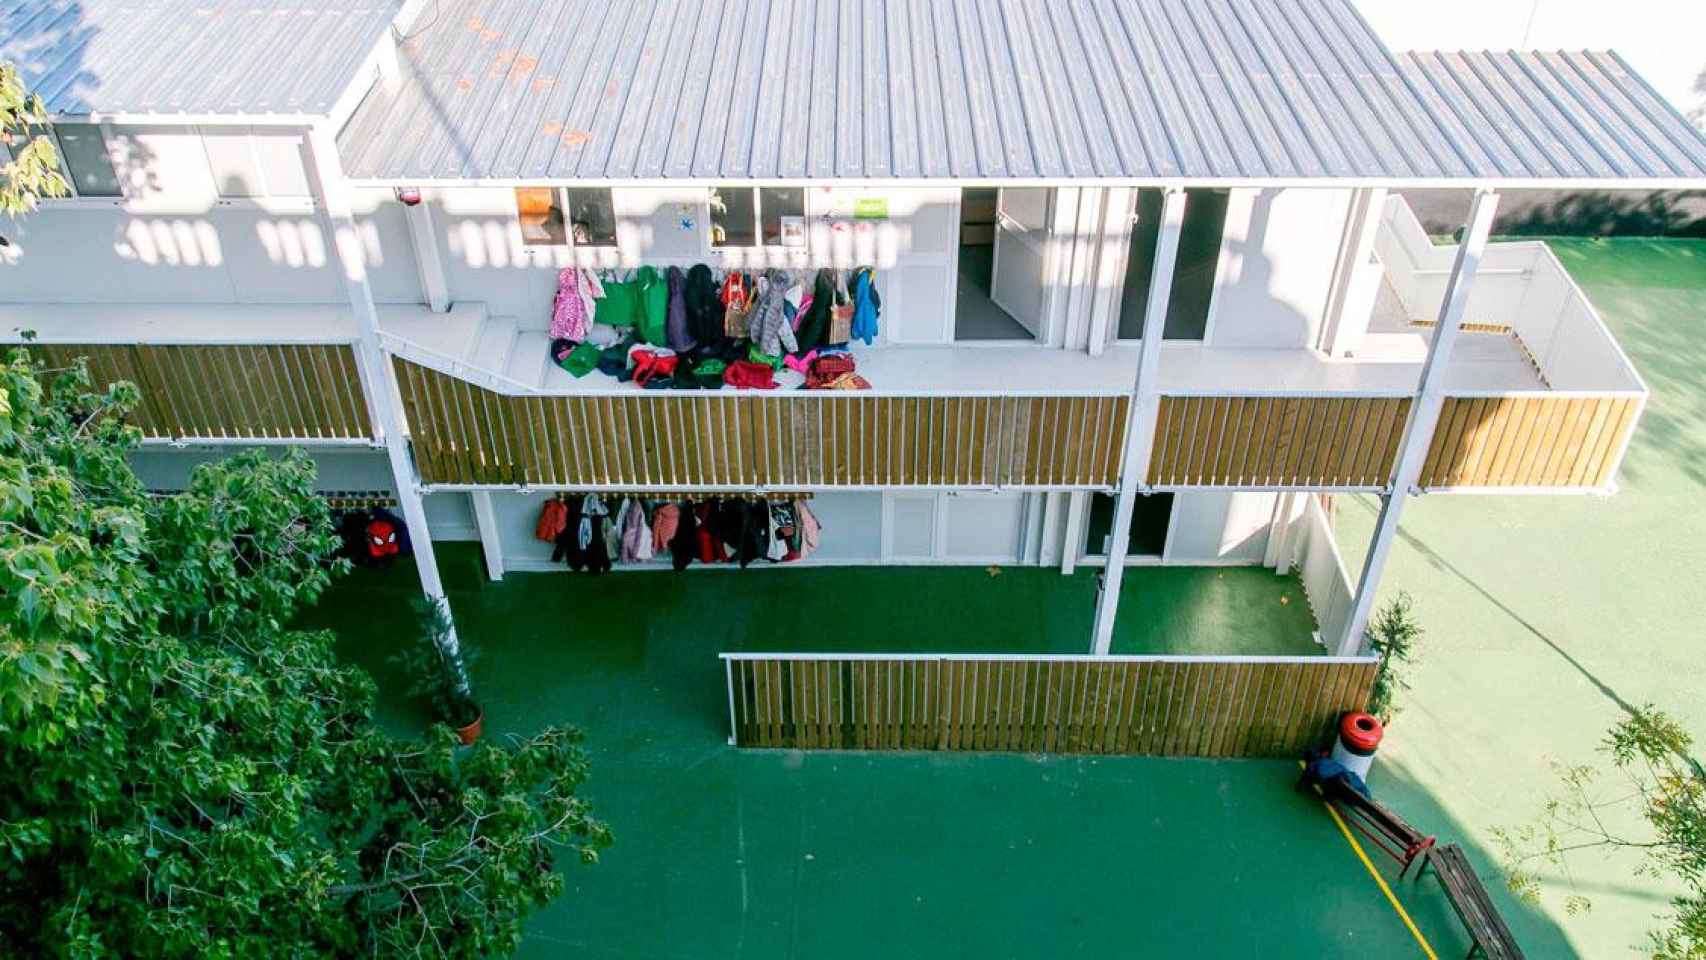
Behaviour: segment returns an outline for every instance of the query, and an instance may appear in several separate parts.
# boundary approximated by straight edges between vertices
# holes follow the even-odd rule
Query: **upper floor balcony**
[[[1389,488],[1456,249],[1431,242],[1401,197],[1385,204],[1365,282],[1373,286],[1368,324],[1340,340],[1339,356],[1314,347],[1238,348],[1197,343],[1164,345],[1159,373],[1162,395],[1147,484],[1162,490],[1198,487],[1383,490]],[[1418,486],[1424,491],[1608,491],[1645,401],[1646,388],[1592,305],[1548,248],[1538,241],[1491,244],[1473,287],[1469,311],[1446,368],[1444,404]],[[1285,323],[1284,308],[1274,303],[1266,323]]]

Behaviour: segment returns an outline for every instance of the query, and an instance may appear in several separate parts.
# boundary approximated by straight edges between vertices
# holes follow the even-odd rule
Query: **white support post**
[[[481,543],[489,579],[493,581],[502,581],[505,570],[491,490],[470,491],[472,510]]]
[[[366,273],[363,246],[355,224],[349,186],[335,148],[335,132],[327,126],[316,126],[309,131],[309,147],[324,209],[335,244],[358,334],[356,352],[366,385],[372,392],[369,403],[378,414],[378,426],[390,463],[398,499],[409,534],[423,594],[443,611],[450,625],[443,642],[447,652],[460,666],[459,643],[441,579],[417,475],[404,438],[401,408],[390,355],[383,346],[371,286]],[[460,677],[465,693],[467,677]]]
[[[1353,191],[1318,345],[1320,350],[1332,357],[1343,357],[1353,353],[1366,333],[1381,275],[1380,266],[1371,262],[1373,248],[1388,193],[1384,188],[1360,188]]]
[[[1292,533],[1295,527],[1298,499],[1311,495],[1303,492],[1282,492],[1277,496],[1273,522],[1270,529],[1268,551],[1276,575],[1283,576],[1290,572],[1294,553],[1291,542]]]
[[[1090,307],[1088,351],[1091,356],[1101,356],[1111,341],[1118,322],[1118,291],[1123,284],[1126,253],[1129,246],[1136,192],[1133,188],[1113,187],[1106,189],[1103,213],[1098,225],[1099,233],[1094,242],[1096,257],[1093,272],[1094,279]]]
[[[1361,649],[1378,587],[1398,531],[1404,505],[1419,480],[1421,471],[1436,428],[1443,403],[1445,377],[1497,210],[1499,195],[1491,190],[1477,190],[1464,236],[1457,253],[1403,439],[1390,493],[1385,495],[1344,630],[1333,645],[1338,656],[1355,656]]]
[[[408,226],[408,234],[424,296],[432,312],[441,314],[449,310],[450,302],[446,269],[437,236],[434,217],[424,190],[419,202],[412,206],[405,206],[405,215]]]
[[[1078,211],[1073,228],[1070,259],[1066,277],[1067,295],[1064,347],[1070,350],[1088,350],[1091,306],[1094,293],[1093,284],[1096,255],[1104,207],[1105,189],[1085,187],[1078,190]]]
[[[1084,536],[1084,527],[1089,495],[1084,493],[1075,492],[1067,494],[1068,509],[1065,535],[1062,548],[1061,573],[1069,576],[1074,572],[1080,557],[1080,545]]]
[[[1134,384],[1129,407],[1121,480],[1107,560],[1098,596],[1091,653],[1106,656],[1110,649],[1130,535],[1132,515],[1141,482],[1148,472],[1159,400],[1159,359],[1185,211],[1186,192],[1171,188],[1165,196]]]

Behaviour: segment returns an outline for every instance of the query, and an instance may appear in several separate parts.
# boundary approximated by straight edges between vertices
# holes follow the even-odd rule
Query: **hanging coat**
[[[697,344],[709,346],[718,343],[724,336],[724,308],[717,281],[709,266],[697,263],[687,271],[683,291],[683,301],[688,336]]]
[[[652,522],[653,550],[655,554],[670,549],[680,521],[680,509],[673,503],[665,503],[658,506],[654,512]]]
[[[695,558],[698,547],[698,529],[696,511],[688,504],[677,508],[679,520],[673,538],[669,541],[673,568],[678,571],[685,569]]]
[[[698,344],[689,328],[685,295],[686,278],[679,266],[670,266],[666,272],[668,295],[666,326],[668,346],[679,353],[693,349]]]
[[[852,300],[853,304],[852,337],[870,345],[878,335],[881,303],[874,281],[874,270],[868,267],[861,267],[855,272],[852,282]]]
[[[815,516],[804,501],[795,501],[795,507],[800,529],[800,540],[799,555],[802,559],[808,556],[818,548],[820,542],[821,528]]]
[[[630,500],[624,510],[622,529],[622,549],[621,554],[623,562],[632,563],[649,561],[654,557],[653,537],[652,532],[647,526],[644,507],[639,500]]]
[[[830,330],[830,313],[835,300],[836,277],[834,269],[824,268],[817,272],[811,299],[800,322],[797,337],[797,352],[806,352],[826,346]]]
[[[761,284],[762,290],[748,318],[749,336],[764,354],[776,356],[784,352],[796,352],[798,345],[785,311],[785,299],[794,282],[786,271],[772,269],[767,271]]]
[[[595,317],[595,299],[605,295],[597,277],[590,271],[574,267],[567,267],[560,271],[550,327],[550,337],[579,342],[586,338]]]
[[[581,498],[570,498],[565,504],[564,527],[555,539],[555,549],[551,556],[552,562],[566,562],[572,571],[580,571],[585,565],[585,554],[580,542],[581,512]]]

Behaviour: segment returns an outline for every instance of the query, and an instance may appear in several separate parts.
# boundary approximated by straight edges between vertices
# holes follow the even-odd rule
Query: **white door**
[[[884,494],[884,561],[907,563],[977,564],[1015,564],[1019,559],[1023,539],[1024,495],[1006,492],[898,493]]]
[[[1040,333],[1047,308],[1050,206],[1053,191],[1049,188],[1013,188],[999,190],[994,241],[991,300],[1034,336]]]

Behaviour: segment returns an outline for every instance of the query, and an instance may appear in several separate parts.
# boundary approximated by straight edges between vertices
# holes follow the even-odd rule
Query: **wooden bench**
[[[1361,833],[1378,849],[1395,859],[1402,866],[1398,876],[1401,881],[1413,864],[1424,859],[1435,846],[1436,837],[1421,833],[1395,812],[1364,794],[1340,776],[1316,778],[1307,767],[1299,786],[1313,784],[1324,801],[1332,805],[1350,825]]]
[[[1524,955],[1502,918],[1493,905],[1486,889],[1470,865],[1461,848],[1455,844],[1445,844],[1434,849],[1416,876],[1431,866],[1453,908],[1471,936],[1473,944],[1465,957],[1470,958],[1480,955],[1490,960],[1522,960]]]

